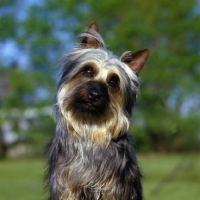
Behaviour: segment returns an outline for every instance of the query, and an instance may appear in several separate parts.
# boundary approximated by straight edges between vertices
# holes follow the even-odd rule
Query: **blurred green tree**
[[[51,104],[55,89],[54,87],[55,71],[59,58],[70,49],[76,40],[74,35],[80,32],[94,20],[99,24],[100,31],[109,49],[119,56],[125,50],[136,51],[143,48],[149,48],[151,52],[148,62],[140,75],[142,81],[140,94],[134,112],[134,119],[129,132],[134,135],[138,149],[143,151],[156,150],[186,150],[191,148],[197,140],[200,131],[199,122],[199,112],[200,105],[199,100],[200,64],[200,24],[200,14],[197,9],[198,1],[175,1],[171,2],[164,0],[154,2],[148,1],[131,0],[119,1],[112,0],[102,1],[87,0],[83,1],[77,0],[59,1],[49,0],[37,1],[31,4],[29,0],[19,1],[7,1],[3,0],[0,4],[0,8],[3,12],[0,16],[0,44],[4,45],[10,42],[14,42],[19,54],[12,56],[12,62],[0,62],[3,73],[9,74],[9,81],[13,89],[5,99],[0,97],[1,109],[17,107],[21,109],[32,107],[40,108]],[[47,119],[42,128],[46,133],[51,131],[47,128],[51,122]],[[28,60],[25,66],[19,61],[23,54]],[[30,134],[30,141],[36,141],[41,140],[33,137],[36,131]],[[17,66],[13,70],[13,63]]]
[[[55,89],[53,78],[50,74],[51,68],[48,70],[48,65],[51,61],[45,62],[43,66],[43,61],[47,55],[41,53],[39,62],[38,59],[38,54],[31,56],[31,52],[32,48],[28,49],[29,44],[35,46],[35,41],[32,41],[31,34],[29,40],[24,37],[22,41],[25,32],[29,35],[29,31],[34,33],[35,28],[32,26],[32,31],[23,24],[29,19],[28,14],[19,12],[21,7],[20,1],[0,1],[0,7],[1,12],[0,19],[0,43],[1,47],[0,70],[0,144],[0,157],[5,157],[10,146],[14,143],[22,142],[25,143],[34,144],[34,153],[37,148],[43,155],[44,145],[54,132],[53,121],[49,107],[52,103],[53,96]],[[45,46],[45,39],[38,48],[39,49],[32,49],[37,52]],[[30,8],[31,6],[26,3],[22,8]],[[40,125],[42,120],[43,118],[44,124]],[[54,44],[56,46],[55,41]]]

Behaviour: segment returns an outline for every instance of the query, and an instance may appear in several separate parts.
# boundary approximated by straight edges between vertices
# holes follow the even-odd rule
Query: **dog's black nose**
[[[96,102],[100,100],[102,96],[101,90],[100,92],[98,89],[91,89],[89,92],[88,97],[90,100]]]

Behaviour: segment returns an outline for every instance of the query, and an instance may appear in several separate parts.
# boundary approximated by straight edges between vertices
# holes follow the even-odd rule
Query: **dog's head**
[[[56,98],[57,102],[57,107],[65,121],[67,129],[77,136],[83,137],[95,142],[104,143],[109,142],[111,138],[116,138],[127,131],[130,122],[132,110],[135,100],[139,90],[139,83],[138,74],[144,65],[149,55],[149,50],[145,49],[132,54],[129,52],[125,52],[119,59],[106,49],[104,42],[98,32],[98,27],[96,23],[92,23],[81,36],[82,38],[81,44],[64,57],[62,63],[62,70],[58,86],[58,90]]]

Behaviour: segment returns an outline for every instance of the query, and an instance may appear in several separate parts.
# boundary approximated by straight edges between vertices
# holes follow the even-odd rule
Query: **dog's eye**
[[[84,75],[91,78],[92,76],[93,78],[93,70],[91,66],[87,66],[85,67],[84,67],[83,71]]]
[[[119,85],[119,80],[118,76],[112,76],[109,81],[108,83],[110,87],[115,88],[117,88]]]

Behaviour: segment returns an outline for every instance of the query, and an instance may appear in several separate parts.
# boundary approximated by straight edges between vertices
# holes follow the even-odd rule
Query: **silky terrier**
[[[128,129],[131,121],[132,109],[136,100],[140,85],[138,75],[147,60],[149,53],[149,49],[140,50],[135,53],[127,52],[123,53],[121,57],[117,57],[107,50],[103,40],[99,33],[97,24],[94,21],[81,35],[82,41],[66,55],[62,58],[60,70],[60,78],[57,85],[57,92],[55,96],[54,110],[56,125],[56,132],[54,137],[50,143],[48,149],[48,162],[47,179],[50,196],[50,200],[143,200],[141,181],[141,174],[138,165],[136,153],[127,134]]]

